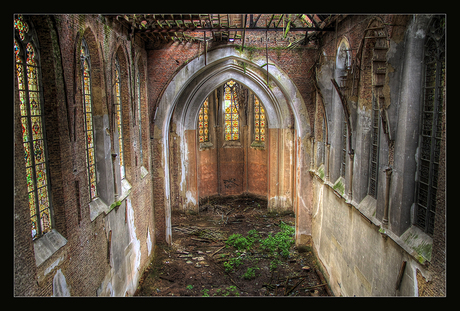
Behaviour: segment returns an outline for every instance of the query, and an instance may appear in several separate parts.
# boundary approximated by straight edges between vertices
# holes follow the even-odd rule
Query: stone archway
[[[285,73],[269,61],[269,84],[266,83],[267,67],[260,68],[266,59],[250,59],[246,53],[238,51],[233,47],[223,47],[208,52],[206,67],[204,63],[204,57],[195,58],[177,73],[166,88],[160,100],[155,118],[153,151],[159,155],[161,160],[152,177],[155,190],[155,212],[157,241],[165,241],[171,244],[171,185],[172,179],[169,173],[170,160],[169,153],[169,137],[170,125],[174,122],[178,140],[178,147],[180,171],[175,182],[179,185],[178,195],[183,197],[183,209],[198,209],[198,195],[196,179],[197,170],[194,154],[196,146],[195,138],[196,118],[201,104],[215,88],[231,78],[252,90],[264,104],[268,117],[268,127],[270,139],[269,175],[268,198],[269,209],[278,210],[293,210],[296,215],[296,235],[298,243],[303,243],[301,237],[311,235],[310,208],[311,194],[309,169],[310,161],[310,139],[311,133],[307,110],[299,91]]]

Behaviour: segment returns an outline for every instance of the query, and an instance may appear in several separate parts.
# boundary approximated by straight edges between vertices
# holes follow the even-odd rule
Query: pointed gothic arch
[[[195,152],[190,146],[196,146],[196,123],[201,105],[216,87],[232,79],[252,90],[265,105],[271,139],[268,143],[271,149],[277,151],[270,154],[269,167],[271,171],[268,189],[269,208],[278,209],[291,209],[298,215],[296,237],[311,235],[311,229],[308,197],[311,193],[309,182],[310,175],[305,173],[310,164],[310,153],[305,151],[312,149],[306,147],[306,138],[311,137],[309,119],[303,116],[308,115],[302,98],[294,84],[283,71],[270,63],[269,67],[269,87],[266,82],[267,72],[265,68],[261,69],[265,59],[250,59],[246,53],[239,52],[233,47],[223,47],[208,52],[206,67],[202,57],[195,58],[177,73],[162,93],[154,119],[153,148],[161,160],[151,169],[165,171],[164,176],[152,176],[154,185],[157,189],[164,189],[164,193],[158,194],[155,206],[155,217],[157,224],[157,241],[172,242],[171,231],[171,177],[169,173],[169,134],[171,122],[176,125],[177,137],[181,137],[180,142],[180,170],[178,195],[183,198],[184,207],[198,211],[198,197]],[[244,71],[241,62],[246,64]],[[290,167],[285,172],[284,167]],[[298,191],[302,187],[302,192]]]

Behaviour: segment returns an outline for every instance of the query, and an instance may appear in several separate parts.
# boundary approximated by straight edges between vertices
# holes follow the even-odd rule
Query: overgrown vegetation
[[[234,247],[236,256],[224,262],[224,267],[226,272],[233,272],[237,268],[242,265],[244,260],[255,260],[250,254],[261,253],[272,259],[270,263],[270,269],[272,270],[276,269],[281,262],[280,257],[285,259],[289,257],[291,247],[294,243],[294,228],[281,221],[280,220],[279,226],[281,231],[275,234],[269,233],[268,237],[262,240],[260,233],[254,229],[249,231],[245,237],[241,234],[232,234],[225,242],[227,248]],[[242,277],[245,279],[250,279],[255,278],[255,271],[259,269],[258,267],[248,267],[248,268]]]

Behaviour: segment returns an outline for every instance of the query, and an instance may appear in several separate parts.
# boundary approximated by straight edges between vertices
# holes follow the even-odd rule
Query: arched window
[[[262,104],[259,100],[257,96],[254,95],[254,140],[260,142],[265,142],[266,138],[266,121],[265,110]]]
[[[199,112],[199,118],[198,122],[199,122],[198,126],[199,134],[199,141],[200,143],[209,141],[209,100],[207,97],[201,108]]]
[[[24,21],[22,16],[18,16],[14,22],[16,32],[19,37],[14,39],[15,62],[18,83],[19,97],[20,101],[19,105],[21,117],[22,133],[28,192],[30,217],[31,221],[31,235],[34,240],[52,229],[53,224],[50,197],[48,165],[46,140],[44,128],[40,67],[39,55],[29,30],[28,24]]]
[[[436,200],[439,158],[441,146],[442,123],[444,99],[445,69],[445,50],[444,23],[445,19],[440,17],[435,17],[431,24],[430,30],[427,35],[425,46],[424,71],[424,90],[422,102],[421,131],[420,135],[417,188],[416,201],[416,225],[429,234],[432,235],[434,231],[434,222],[436,210]]]
[[[351,58],[349,44],[347,39],[343,38],[339,46],[337,51],[336,62],[335,77],[336,81],[340,84],[340,88],[342,92],[346,92],[346,84],[348,73],[349,68],[350,70]],[[347,146],[348,128],[345,114],[341,108],[339,108],[340,113],[337,114],[341,116],[340,121],[340,132],[341,136],[339,141],[341,150],[340,153],[340,176],[345,177],[346,173],[347,151]],[[340,99],[337,96],[335,101],[339,107],[341,105],[339,102]],[[337,117],[337,121],[339,120]]]
[[[120,67],[118,57],[115,57],[115,75],[114,79],[115,85],[115,109],[116,121],[118,133],[118,138],[119,150],[118,157],[119,159],[120,171],[122,181],[125,177],[124,157],[123,154],[123,133],[122,126],[123,128],[122,114],[121,91],[120,71]]]
[[[82,41],[80,52],[82,75],[83,89],[83,102],[85,121],[86,145],[86,163],[90,196],[91,201],[97,196],[96,181],[95,154],[95,146],[92,108],[91,73],[91,65],[88,47],[84,38]]]
[[[239,111],[238,98],[236,88],[238,84],[232,80],[231,80],[224,85],[224,106],[223,104],[224,112],[224,133],[225,141],[239,141]]]
[[[136,86],[137,106],[138,124],[139,144],[139,153],[141,165],[143,164],[143,159],[142,140],[142,123],[141,119],[142,115],[141,108],[141,93],[140,78],[140,74],[139,67],[138,65],[138,70],[136,78]]]

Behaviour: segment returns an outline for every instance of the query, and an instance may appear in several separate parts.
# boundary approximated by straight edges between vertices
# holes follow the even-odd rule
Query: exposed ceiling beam
[[[263,27],[247,28],[237,27],[233,28],[223,27],[192,27],[188,28],[182,27],[172,27],[167,29],[166,28],[160,29],[135,30],[136,33],[152,32],[155,33],[178,32],[184,32],[207,31],[213,31],[217,32],[226,31],[245,31],[243,30],[250,31],[283,31],[283,28],[267,28]],[[290,32],[295,31],[334,31],[334,28],[328,27],[330,28],[308,27],[294,27],[289,30]]]

